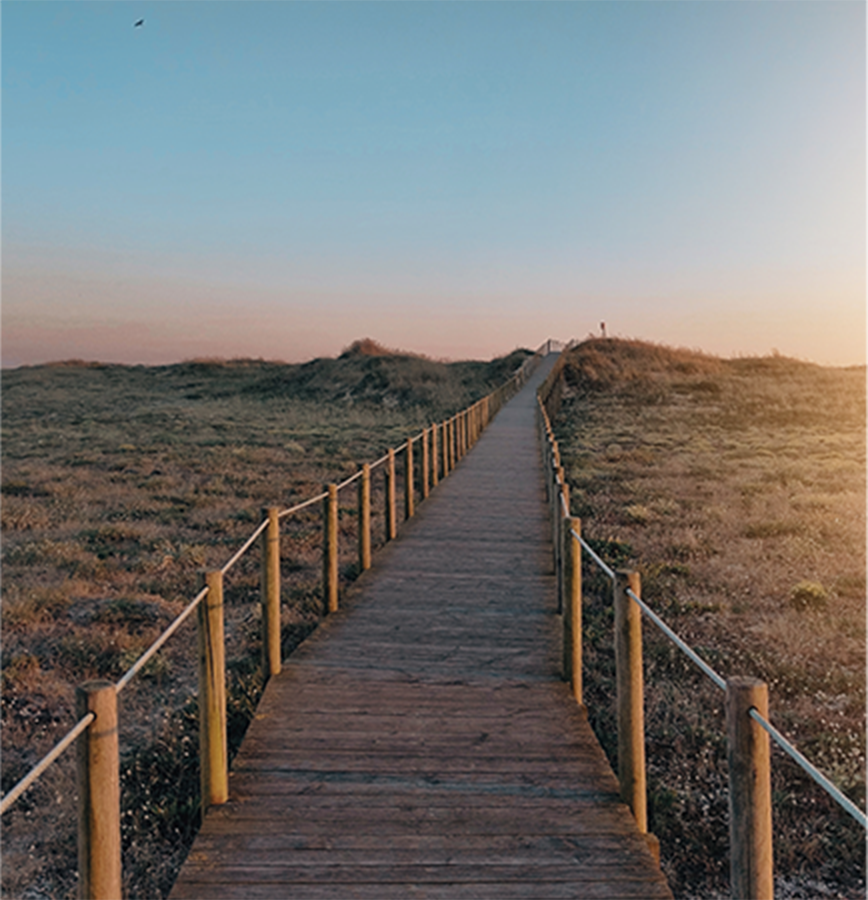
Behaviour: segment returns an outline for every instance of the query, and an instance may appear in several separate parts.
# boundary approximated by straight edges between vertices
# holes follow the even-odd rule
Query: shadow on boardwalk
[[[535,389],[549,367],[545,365],[501,412],[476,445],[354,586],[339,612],[329,617],[270,681],[230,776],[230,802],[210,810],[172,893],[173,898],[484,898],[663,898],[672,896],[627,808],[618,801],[618,784],[597,742],[559,674],[560,635],[534,420]]]

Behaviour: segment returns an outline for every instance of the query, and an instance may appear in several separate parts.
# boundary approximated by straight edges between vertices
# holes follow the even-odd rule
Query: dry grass
[[[778,357],[724,360],[639,342],[593,340],[573,350],[556,428],[571,490],[573,513],[582,516],[584,530],[611,561],[641,570],[644,596],[722,675],[751,674],[769,681],[773,722],[864,809],[865,796],[865,370],[828,369]],[[678,897],[726,896],[728,854],[725,749],[720,692],[646,625],[646,705],[651,829],[661,838],[664,869]],[[772,752],[777,892],[786,897],[865,897],[864,833],[780,752]],[[588,570],[586,595],[588,705],[607,751],[614,757],[613,684],[610,606],[602,577]]]
[[[440,419],[500,384],[527,355],[521,351],[491,363],[442,364],[407,356],[370,355],[368,346],[340,360],[322,359],[298,367],[252,360],[206,360],[156,368],[69,363],[7,371],[3,377],[3,551],[2,786],[7,791],[74,723],[74,685],[95,677],[118,678],[195,594],[197,569],[222,565],[255,528],[264,504],[288,505],[320,492],[323,482],[340,480],[429,423]],[[165,896],[196,828],[198,783],[194,657],[195,625],[190,621],[120,696],[125,890],[130,897]],[[76,890],[74,764],[69,752],[3,818],[3,897],[73,897]],[[237,747],[260,691],[259,557],[256,547],[231,571],[226,584],[230,742]],[[282,523],[283,647],[287,653],[316,626],[320,614],[321,512],[316,506]],[[341,573],[345,582],[355,576],[355,489],[341,493]],[[374,510],[381,510],[382,474],[374,478]],[[374,545],[384,540],[382,515],[374,515]]]

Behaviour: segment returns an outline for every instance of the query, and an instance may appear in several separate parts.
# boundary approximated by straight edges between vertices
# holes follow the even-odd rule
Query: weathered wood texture
[[[230,776],[230,802],[210,810],[171,895],[175,898],[499,898],[663,898],[672,896],[627,807],[619,799],[617,782],[568,685],[560,680],[561,635],[534,424],[534,390],[549,368],[545,366],[503,410],[474,447],[359,579],[339,611],[330,615],[269,683]]]

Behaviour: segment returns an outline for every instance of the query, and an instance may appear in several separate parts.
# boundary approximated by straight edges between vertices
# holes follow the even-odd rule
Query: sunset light
[[[169,362],[200,353],[300,360],[332,354],[362,333],[439,357],[487,357],[552,336],[582,338],[606,320],[612,334],[662,341],[726,355],[771,352],[837,365],[863,363],[865,347],[865,7],[859,3],[573,3],[399,4],[353,3],[7,3],[3,4],[3,366],[76,356],[122,362]]]

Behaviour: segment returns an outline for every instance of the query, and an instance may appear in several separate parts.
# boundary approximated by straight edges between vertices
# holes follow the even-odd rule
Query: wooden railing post
[[[421,442],[422,446],[421,466],[422,474],[422,496],[423,500],[428,498],[430,490],[430,473],[429,430],[426,426],[422,432]]]
[[[560,603],[560,576],[561,572],[560,563],[561,544],[560,527],[561,521],[560,498],[560,486],[557,469],[553,467],[551,471],[551,479],[552,487],[551,492],[550,509],[552,528],[552,538],[553,568],[558,588],[558,612],[561,612]]]
[[[628,587],[641,598],[639,572],[618,571],[615,578],[614,595],[616,682],[618,733],[618,769],[621,799],[630,806],[641,834],[647,833],[646,780],[645,766],[641,616],[639,608],[626,593]]]
[[[564,479],[563,470],[561,470],[561,478],[556,514],[559,519],[558,523],[559,551],[558,556],[559,560],[558,579],[558,612],[563,613],[566,608],[566,554],[568,550],[568,525],[570,504],[569,499],[569,488]]]
[[[324,613],[334,613],[338,608],[338,493],[336,484],[330,483],[324,486],[328,496],[324,497],[323,522],[324,527],[323,540],[323,593]]]
[[[84,900],[116,900],[121,897],[120,780],[116,685],[107,681],[90,681],[76,688],[76,712],[79,719],[92,712],[96,718],[77,741],[78,817],[78,855],[79,875],[78,896]]]
[[[358,539],[359,567],[360,571],[367,571],[371,566],[371,471],[369,463],[364,463],[361,470],[362,474],[358,482]]]
[[[444,439],[445,443],[444,456],[445,474],[448,475],[454,468],[454,418],[446,420],[445,425],[445,430]]]
[[[453,470],[461,458],[460,445],[460,413],[454,416],[452,420],[452,448]]]
[[[549,500],[552,535],[552,548],[554,572],[557,573],[558,546],[557,535],[557,519],[556,500],[557,488],[556,471],[553,466],[549,468],[548,479],[550,485],[549,494]]]
[[[225,658],[223,592],[223,573],[219,570],[210,570],[199,573],[200,587],[208,586],[208,592],[198,606],[199,691],[199,695],[201,812],[203,820],[209,806],[225,803],[228,798],[228,762],[226,716]]]
[[[581,545],[575,535],[581,535],[581,520],[577,517],[567,517],[564,521],[565,548],[564,557],[564,586],[565,592],[563,618],[563,666],[565,680],[570,682],[573,695],[578,704],[583,704],[582,667],[582,588],[581,565]]]
[[[385,472],[386,490],[385,506],[386,540],[395,540],[397,533],[396,504],[396,480],[395,453],[393,448],[389,448]]]
[[[414,458],[412,438],[408,438],[406,446],[405,459],[405,491],[404,495],[405,503],[405,519],[411,518],[414,514]]]
[[[733,897],[755,900],[773,900],[773,864],[769,734],[748,715],[752,707],[767,720],[768,716],[768,685],[760,680],[746,677],[732,677],[727,680],[725,705],[728,745],[727,749],[730,789],[730,824],[731,892]]]
[[[440,429],[437,423],[431,425],[431,437],[432,435],[431,452],[432,460],[431,464],[432,486],[435,487],[439,484],[439,465],[438,434]]]
[[[440,451],[442,471],[442,479],[445,480],[449,473],[448,458],[448,424],[445,419],[440,425],[441,442],[440,443]]]
[[[262,644],[263,671],[267,678],[281,672],[281,628],[280,605],[280,558],[279,507],[273,506],[262,509],[263,515],[268,519],[268,525],[262,534],[261,563]]]

